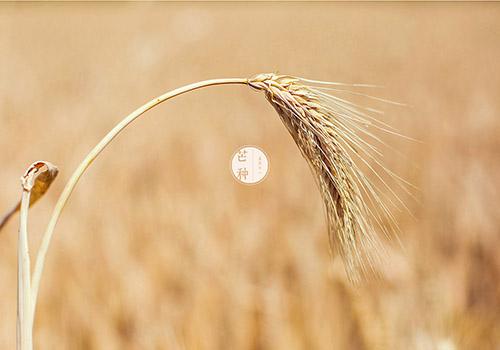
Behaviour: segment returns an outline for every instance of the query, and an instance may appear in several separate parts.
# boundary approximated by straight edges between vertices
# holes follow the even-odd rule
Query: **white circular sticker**
[[[244,184],[255,184],[261,182],[267,175],[269,168],[269,162],[264,152],[258,148],[253,146],[244,146],[237,150],[234,155],[231,162],[232,174],[237,181]]]

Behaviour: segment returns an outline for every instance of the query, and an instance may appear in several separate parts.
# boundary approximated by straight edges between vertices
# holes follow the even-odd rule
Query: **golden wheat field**
[[[386,111],[381,119],[415,141],[383,133],[383,164],[415,186],[410,194],[392,187],[409,210],[396,206],[391,210],[399,227],[399,241],[381,238],[387,251],[386,264],[379,267],[383,275],[355,286],[347,278],[341,258],[331,256],[323,203],[310,169],[275,112],[260,94],[244,86],[214,86],[171,99],[145,114],[124,131],[98,158],[79,183],[56,228],[43,276],[34,330],[35,349],[113,349],[372,350],[500,350],[500,146],[500,3],[196,3],[1,3],[0,12],[0,214],[12,207],[21,197],[20,177],[32,161],[45,159],[59,166],[59,176],[45,197],[30,210],[29,236],[32,252],[37,248],[53,207],[68,178],[85,155],[121,118],[152,98],[177,87],[209,78],[249,77],[259,73],[274,72],[321,80],[382,85],[361,91],[407,104],[403,107],[375,102],[373,106]],[[17,234],[18,215],[0,233],[0,350],[16,347]],[[258,145],[269,157],[270,171],[264,182],[246,187],[232,179],[230,158],[241,145]],[[343,96],[357,102],[359,96]]]

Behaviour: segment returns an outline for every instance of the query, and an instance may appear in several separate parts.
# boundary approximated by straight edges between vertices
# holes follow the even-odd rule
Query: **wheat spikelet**
[[[378,224],[387,234],[389,229],[382,224],[382,214],[392,216],[380,199],[377,189],[360,170],[354,158],[360,158],[367,166],[366,155],[377,149],[357,134],[362,133],[377,138],[367,132],[365,126],[376,123],[356,105],[324,92],[325,86],[316,87],[307,83],[326,84],[322,82],[307,80],[289,76],[270,74],[260,74],[249,80],[248,84],[255,89],[264,92],[268,100],[278,113],[313,172],[325,204],[331,246],[342,255],[348,276],[354,283],[373,273],[375,263],[381,252],[381,247],[374,232],[374,225]],[[367,204],[367,199],[384,213],[372,211]],[[378,127],[386,129],[379,123]]]

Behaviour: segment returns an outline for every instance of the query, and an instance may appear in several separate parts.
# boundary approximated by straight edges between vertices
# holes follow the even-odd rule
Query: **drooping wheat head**
[[[311,168],[325,204],[331,247],[340,253],[344,261],[348,276],[354,282],[373,274],[376,261],[380,256],[382,249],[376,235],[374,226],[378,226],[387,234],[391,228],[382,224],[383,216],[392,217],[387,207],[380,198],[377,187],[371,183],[361,170],[358,163],[362,162],[375,172],[366,158],[376,159],[372,154],[376,149],[369,141],[365,140],[366,136],[378,138],[367,130],[370,125],[385,129],[383,123],[376,120],[356,105],[323,91],[334,88],[325,86],[326,83],[270,73],[258,75],[248,81],[249,85],[259,91],[263,91],[268,100],[275,109]],[[373,209],[367,204],[372,203]],[[383,168],[392,175],[388,169]]]

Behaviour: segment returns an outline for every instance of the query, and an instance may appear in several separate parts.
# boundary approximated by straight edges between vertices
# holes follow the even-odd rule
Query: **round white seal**
[[[233,177],[239,182],[245,184],[256,184],[262,181],[266,176],[269,170],[269,165],[268,158],[262,150],[254,146],[243,146],[235,152],[232,158],[231,167]]]

